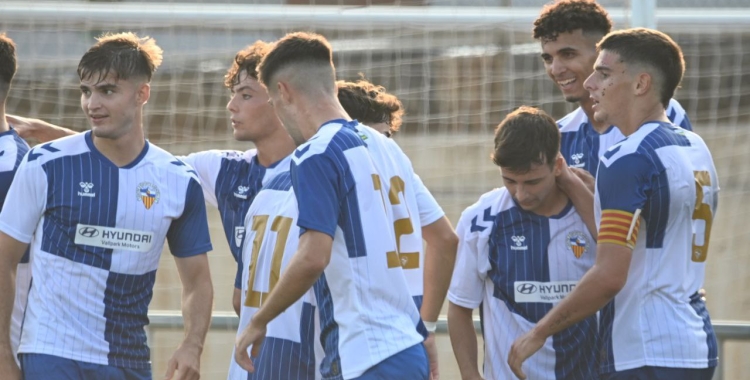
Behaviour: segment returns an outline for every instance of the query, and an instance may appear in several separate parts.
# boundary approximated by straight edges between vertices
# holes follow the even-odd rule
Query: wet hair
[[[97,75],[99,81],[107,77],[110,73],[114,73],[117,79],[126,80],[135,77],[143,77],[149,83],[153,74],[162,62],[162,50],[156,43],[154,39],[147,36],[142,38],[131,32],[126,32],[117,34],[107,33],[97,38],[97,42],[84,54],[79,63],[77,72],[81,80]]]
[[[248,76],[256,80],[258,79],[257,69],[263,57],[270,49],[271,45],[266,42],[258,40],[254,43],[241,50],[236,54],[232,65],[228,70],[224,77],[224,85],[230,89],[240,83],[240,75],[244,73]]]
[[[404,113],[403,106],[396,96],[388,93],[383,86],[373,84],[363,78],[355,82],[339,81],[336,82],[338,90],[338,98],[348,115],[366,125],[381,123],[386,123],[389,127],[387,135],[391,136],[397,132],[401,126],[403,113]]]
[[[597,46],[597,51],[607,51],[618,54],[621,61],[628,65],[641,65],[653,70],[653,80],[657,86],[661,103],[666,108],[683,78],[685,67],[684,57],[681,48],[666,34],[656,30],[643,28],[633,28],[613,32],[604,37]]]
[[[559,0],[544,6],[538,18],[534,21],[533,36],[534,39],[543,41],[555,41],[560,33],[568,33],[581,29],[583,33],[588,35],[595,34],[599,37],[603,36],[610,32],[612,28],[612,21],[605,9],[593,0]]]
[[[508,114],[496,128],[494,138],[494,150],[491,158],[496,165],[502,168],[506,168],[514,172],[523,173],[530,171],[533,164],[554,166],[560,147],[560,133],[558,125],[553,118],[543,111],[533,107],[523,106]]]

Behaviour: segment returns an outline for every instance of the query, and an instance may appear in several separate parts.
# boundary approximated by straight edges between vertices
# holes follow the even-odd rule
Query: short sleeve
[[[48,184],[46,175],[42,167],[36,163],[30,164],[28,160],[29,154],[35,150],[30,150],[24,158],[13,177],[6,177],[1,180],[13,180],[7,193],[0,217],[0,231],[23,243],[30,243],[46,206]]]
[[[651,190],[652,182],[655,175],[655,167],[652,161],[644,156],[636,153],[620,157],[608,165],[600,164],[596,185],[602,211],[610,209],[634,213],[636,209],[643,209]]]
[[[600,204],[601,214],[598,236],[598,243],[609,243],[634,248],[636,243],[640,222],[637,210],[643,210],[649,196],[654,190],[655,178],[658,174],[654,163],[644,156],[639,154],[631,154],[618,158],[609,165],[600,165],[597,177],[596,189]]]
[[[341,202],[347,191],[343,182],[343,174],[339,166],[334,163],[333,159],[326,154],[318,154],[308,157],[299,163],[293,162],[291,168],[291,179],[298,205],[299,212],[298,225],[302,234],[309,229],[322,232],[329,235],[333,238],[338,224],[341,206]]]
[[[185,207],[181,216],[172,222],[167,233],[167,238],[170,250],[173,255],[179,257],[187,257],[205,253],[212,250],[209,234],[206,214],[205,203],[200,185],[195,179],[191,178],[187,187],[185,202]]]
[[[427,226],[442,218],[445,214],[443,210],[423,183],[420,177],[415,172],[413,176],[413,181],[415,188],[415,193],[419,214],[421,227]]]
[[[217,150],[210,150],[190,154],[187,156],[179,156],[178,158],[192,167],[196,172],[199,178],[205,200],[215,207],[219,207],[215,192],[218,175],[221,169],[222,159],[222,152]]]
[[[482,249],[488,249],[488,247],[480,247],[480,239],[476,232],[471,231],[471,220],[474,215],[470,213],[464,212],[459,221],[457,228],[457,233],[459,237],[459,242],[455,266],[448,294],[448,299],[453,303],[464,308],[473,309],[479,307],[483,299],[483,292],[484,280],[480,275],[480,262],[482,255]]]

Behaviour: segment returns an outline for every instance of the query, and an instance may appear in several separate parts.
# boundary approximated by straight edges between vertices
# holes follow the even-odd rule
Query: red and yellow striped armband
[[[601,221],[598,236],[598,243],[610,243],[628,247],[633,249],[636,243],[640,224],[640,208],[633,213],[617,210],[608,209],[602,211]]]

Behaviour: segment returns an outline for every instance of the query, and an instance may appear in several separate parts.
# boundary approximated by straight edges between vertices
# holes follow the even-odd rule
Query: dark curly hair
[[[3,92],[8,89],[17,69],[16,50],[16,46],[12,39],[6,36],[5,33],[0,33],[0,91]]]
[[[338,90],[338,99],[350,117],[359,121],[366,125],[378,123],[386,123],[389,127],[388,136],[393,135],[398,131],[402,123],[402,117],[404,113],[403,105],[395,95],[389,94],[383,86],[373,84],[363,78],[355,82],[339,81],[336,82]]]
[[[230,89],[240,83],[240,75],[244,72],[250,77],[257,80],[258,79],[257,68],[264,55],[269,51],[271,45],[263,41],[259,40],[241,50],[236,55],[232,65],[228,70],[224,77],[224,85]]]
[[[559,0],[544,6],[540,15],[534,22],[533,35],[534,39],[543,41],[555,41],[560,33],[568,33],[580,29],[585,33],[595,33],[603,36],[609,33],[612,28],[612,21],[605,9],[593,0]]]

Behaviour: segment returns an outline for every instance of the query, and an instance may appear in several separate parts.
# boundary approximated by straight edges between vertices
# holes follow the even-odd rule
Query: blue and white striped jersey
[[[17,169],[29,148],[28,144],[11,128],[8,132],[0,133],[0,210],[1,210]],[[15,353],[19,344],[26,302],[31,281],[31,269],[29,265],[29,257],[28,250],[18,265],[16,273],[16,280],[14,306],[11,318],[11,347]]]
[[[570,167],[581,168],[596,176],[600,158],[609,147],[623,140],[624,136],[616,126],[610,126],[606,132],[600,134],[594,129],[582,108],[578,108],[558,121],[561,134],[561,153]],[[671,99],[666,111],[667,115],[672,122],[686,130],[692,131],[692,126],[684,109],[675,99]]]
[[[92,140],[90,131],[38,146],[28,152],[18,170],[0,217],[0,230],[20,241],[30,243],[33,279],[26,311],[19,352],[47,354],[84,362],[130,368],[150,368],[150,355],[144,327],[148,322],[147,311],[152,295],[156,271],[165,239],[169,244],[170,252],[177,257],[187,257],[211,251],[204,201],[199,182],[191,168],[170,154],[147,142],[141,154],[127,166],[117,167],[97,150]]]
[[[442,209],[418,176],[414,171],[411,161],[395,142],[376,130],[367,126],[360,124],[356,126],[358,133],[366,145],[376,167],[381,182],[387,195],[386,202],[391,208],[393,220],[392,224],[397,244],[397,249],[408,285],[417,307],[421,309],[423,295],[424,273],[424,248],[421,227],[429,225],[440,219],[445,215]]]
[[[194,153],[179,158],[194,168],[200,180],[204,196],[209,203],[218,208],[227,240],[230,250],[238,265],[235,280],[235,288],[241,288],[241,279],[243,266],[241,253],[245,231],[243,223],[246,214],[260,188],[279,172],[289,170],[290,161],[288,157],[275,163],[267,168],[260,164],[257,157],[257,150],[253,149],[244,152],[229,150],[212,150]]]
[[[310,229],[327,234],[333,238],[331,261],[314,287],[320,316],[321,339],[326,354],[320,368],[324,379],[348,379],[358,377],[369,368],[398,352],[422,342],[423,338],[415,329],[419,319],[419,314],[408,289],[396,246],[389,208],[385,207],[386,194],[370,153],[355,128],[358,123],[341,120],[335,120],[325,123],[310,140],[298,147],[292,157],[291,178],[299,209],[298,225],[302,234]]]
[[[247,229],[243,252],[243,262],[247,263],[243,269],[242,280],[242,305],[238,334],[244,330],[274,287],[298,248],[300,232],[297,223],[298,209],[289,171],[276,175],[258,193],[246,216],[245,224]],[[253,359],[256,371],[250,374],[239,366],[232,357],[228,380],[314,380],[321,377],[317,367],[322,357],[322,347],[318,338],[320,333],[313,293],[311,289],[306,296],[296,302],[268,324],[266,336],[259,355]]]
[[[595,261],[596,245],[584,222],[570,202],[557,216],[546,217],[525,211],[517,205],[505,187],[484,194],[478,201],[463,212],[457,227],[459,245],[456,264],[448,296],[451,303],[473,310],[483,304],[484,337],[485,345],[484,378],[490,380],[499,380],[516,378],[506,363],[512,343],[535,326],[537,322],[571,291]],[[548,339],[538,353],[529,358],[523,367],[529,379],[597,379],[597,316],[592,316]]]
[[[601,369],[605,373],[647,366],[690,368],[705,368],[717,364],[717,348],[716,339],[705,304],[697,293],[703,284],[712,222],[718,203],[718,179],[711,155],[703,140],[696,134],[667,123],[648,122],[625,140],[613,146],[602,156],[597,178],[595,197],[595,214],[599,228],[599,241],[634,246],[626,285],[609,304],[600,311]],[[637,210],[641,210],[636,223],[632,223]],[[630,230],[634,231],[626,242],[625,234]]]

